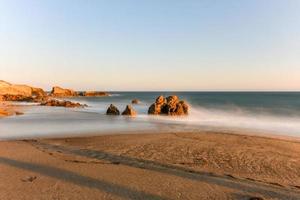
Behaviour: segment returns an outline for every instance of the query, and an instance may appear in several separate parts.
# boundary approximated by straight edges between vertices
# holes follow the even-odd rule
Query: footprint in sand
[[[20,179],[24,182],[32,182],[38,178],[35,176],[28,176],[26,177],[22,179]]]

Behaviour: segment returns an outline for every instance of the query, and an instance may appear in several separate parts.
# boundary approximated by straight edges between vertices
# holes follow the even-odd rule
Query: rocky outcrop
[[[32,96],[32,87],[25,85],[19,85],[11,84],[7,82],[3,81],[1,81],[0,84],[0,95],[20,95],[28,97],[28,96]]]
[[[93,97],[108,96],[109,96],[109,93],[105,92],[95,91],[88,91],[84,92],[81,92],[77,94],[80,96]]]
[[[122,115],[132,116],[136,116],[137,114],[137,112],[131,107],[133,106],[127,105],[125,109],[122,113]]]
[[[130,102],[133,104],[139,104],[141,102],[137,99],[134,99]]]
[[[166,98],[162,97],[164,96],[159,96],[156,100],[156,102],[151,105],[148,110],[148,114],[157,115],[169,115],[174,116],[187,115],[189,110],[189,108],[188,104],[184,101],[180,101],[178,97],[176,96],[170,96]]]
[[[0,88],[5,87],[9,87],[7,86],[13,85],[5,81],[1,80],[0,81]]]
[[[49,100],[44,102],[39,105],[44,106],[48,106],[63,107],[71,108],[80,107],[84,107],[87,105],[83,105],[79,103],[75,103],[70,101],[66,101],[60,100],[51,99]]]
[[[46,94],[43,89],[29,86],[25,85],[21,85],[11,84],[7,82],[3,81],[0,81],[0,101],[20,101],[35,102],[39,102],[45,98],[46,98]]]
[[[53,87],[51,92],[49,96],[47,94],[43,89],[29,86],[25,85],[16,85],[3,81],[0,80],[0,101],[20,101],[39,102],[43,102],[49,99],[47,98],[50,97],[65,97],[84,96],[88,97],[105,96],[109,96],[109,93],[105,92],[96,91],[76,92],[74,90],[70,89],[65,89],[57,86]]]
[[[32,88],[32,96],[35,97],[39,98],[47,96],[46,92],[42,89],[40,88]]]
[[[70,89],[66,89],[56,86],[55,85],[52,89],[51,93],[50,94],[51,96],[58,97],[70,97],[77,96],[77,92],[74,92],[76,91]]]
[[[46,93],[40,88],[33,87],[25,85],[11,84],[7,82],[3,81],[0,81],[0,95],[8,95],[13,96],[15,95],[27,97],[39,97],[46,96]]]
[[[2,101],[18,101],[33,102],[34,100],[34,98],[30,96],[19,95],[15,95],[5,94],[7,95],[2,95],[1,98]]]
[[[117,107],[112,104],[111,104],[107,110],[106,114],[109,115],[120,115],[120,112]]]

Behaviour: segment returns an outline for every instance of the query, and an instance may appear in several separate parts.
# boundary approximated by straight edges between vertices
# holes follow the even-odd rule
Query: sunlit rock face
[[[133,108],[132,106],[128,105],[127,105],[125,109],[122,113],[122,115],[132,116],[136,116],[137,114],[137,113]]]
[[[58,86],[54,86],[52,89],[51,93],[50,94],[51,96],[58,97],[68,97],[77,96],[77,94],[74,90],[70,89],[65,89]]]
[[[12,84],[5,81],[1,81],[0,79],[0,94],[1,98],[0,99],[5,100],[11,101],[29,98],[34,97],[38,97],[38,98],[46,96],[46,94],[43,89],[29,86],[27,85],[22,85]]]

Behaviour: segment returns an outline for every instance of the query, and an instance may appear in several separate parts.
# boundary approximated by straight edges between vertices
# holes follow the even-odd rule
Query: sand
[[[223,199],[249,199],[253,197],[260,197],[266,199],[300,199],[300,143],[296,141],[218,132],[208,132],[201,131],[194,133],[167,133],[110,135],[82,138],[48,139],[21,141],[0,141],[0,199],[52,199],[88,199]]]

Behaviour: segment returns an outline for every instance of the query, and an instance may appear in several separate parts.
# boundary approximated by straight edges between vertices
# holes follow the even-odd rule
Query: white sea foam
[[[93,102],[88,102],[84,99],[80,99],[80,103],[87,103],[90,107],[70,109],[50,107],[30,106],[26,106],[25,115],[8,117],[0,120],[0,139],[28,138],[37,137],[58,137],[67,135],[70,136],[84,135],[90,133],[99,133],[97,134],[134,131],[153,130],[158,131],[200,129],[204,127],[234,128],[261,131],[286,136],[295,136],[300,137],[300,117],[291,115],[273,115],[258,108],[254,112],[234,105],[213,108],[191,105],[190,115],[182,117],[152,116],[147,114],[149,104],[143,103],[133,106],[138,112],[138,116],[134,118],[119,116],[115,117],[105,115],[106,110],[110,103],[115,104],[119,109],[122,112],[130,101],[128,100],[114,100],[112,99]]]
[[[279,116],[269,115],[263,112],[261,113],[253,113],[249,112],[237,107],[233,110],[227,110],[210,109],[202,107],[197,106],[192,107],[189,115],[185,117],[173,117],[155,116],[141,115],[140,117],[142,120],[159,121],[166,123],[172,123],[177,124],[207,126],[216,127],[235,128],[253,130],[264,131],[272,133],[285,135],[296,136],[300,136],[300,118],[298,117]]]

